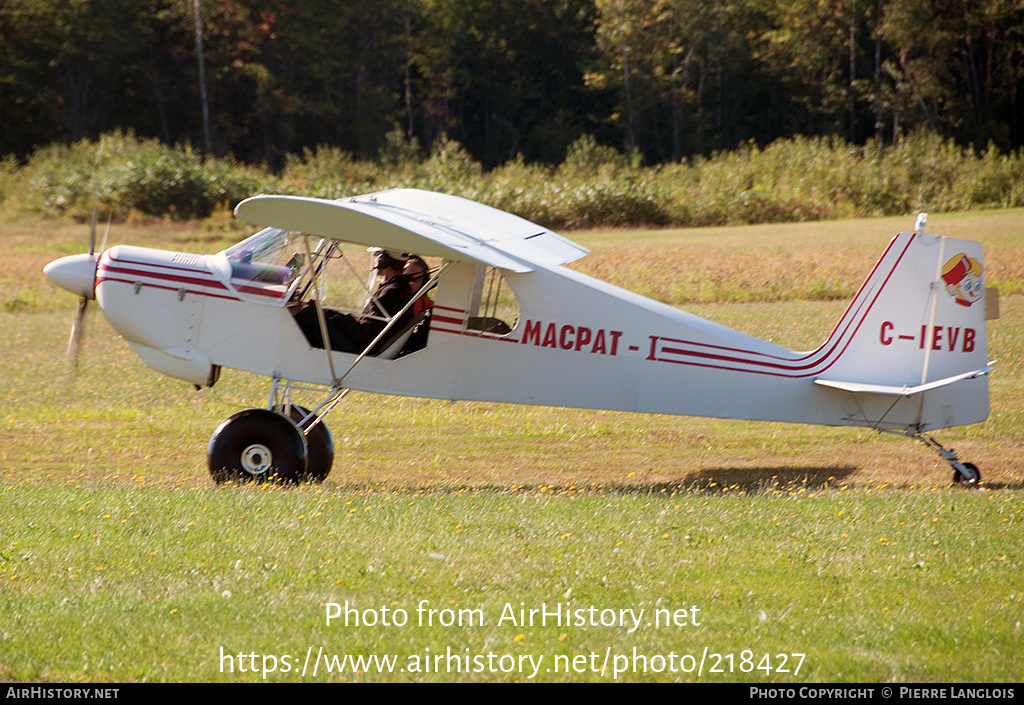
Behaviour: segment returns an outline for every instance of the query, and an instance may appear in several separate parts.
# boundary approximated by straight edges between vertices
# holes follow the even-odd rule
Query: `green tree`
[[[444,133],[465,144],[476,157],[489,167],[522,153],[529,160],[558,161],[563,157],[567,146],[587,128],[589,94],[582,82],[583,71],[592,56],[594,14],[591,0],[522,0],[513,3],[488,0],[421,0],[417,43],[413,58],[419,119],[425,143]]]
[[[864,3],[853,0],[789,0],[789,3],[765,3],[766,26],[759,34],[755,55],[779,80],[803,114],[804,124],[793,126],[794,130],[807,134],[842,134],[853,110],[858,52],[857,35],[867,35],[862,28]]]
[[[600,14],[597,42],[605,58],[605,66],[591,74],[589,81],[619,92],[618,124],[622,127],[625,148],[635,147],[643,154],[658,161],[731,146],[750,138],[765,139],[770,121],[757,112],[770,105],[775,86],[772,77],[761,73],[753,59],[749,40],[761,18],[755,3],[739,0],[723,3],[710,0],[641,0],[632,3],[621,0],[598,0]]]
[[[146,51],[145,38],[149,35],[146,11],[154,9],[151,2],[136,3],[129,0],[6,0],[0,8],[0,43],[3,47],[4,71],[2,98],[6,116],[15,115],[32,122],[39,142],[58,137],[72,141],[94,135],[117,124],[123,115],[131,119],[140,119],[136,100],[144,86],[137,68]]]
[[[920,126],[982,145],[989,140],[994,140],[1005,148],[1018,145],[1020,140],[1017,98],[1024,62],[1024,3],[1019,0],[930,0],[891,0],[885,6],[884,21],[879,33],[892,48],[892,56],[885,62],[890,104],[900,123],[909,127]]]

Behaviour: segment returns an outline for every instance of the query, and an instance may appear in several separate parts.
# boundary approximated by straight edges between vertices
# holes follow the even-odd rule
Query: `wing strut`
[[[308,236],[303,238],[310,273],[313,285],[313,297],[322,339],[332,379],[335,381],[335,386],[338,386],[338,379],[334,368],[330,345],[330,341],[327,329],[326,319],[324,314],[321,300],[320,281],[320,270],[313,267],[313,260],[309,244]]]
[[[319,280],[319,270],[313,270],[308,239],[305,244],[307,256],[310,262],[310,270],[313,276],[314,299],[318,318],[332,377],[334,383],[328,391],[324,400],[307,413],[297,424],[304,435],[308,435],[312,429],[322,422],[324,418],[351,390],[342,386],[344,379],[390,331],[401,317],[420,298],[433,288],[447,269],[451,266],[452,262],[446,260],[433,276],[401,310],[387,322],[384,328],[369,344],[341,376],[337,376],[331,356],[330,343],[326,328],[326,321],[320,299]],[[313,388],[286,382],[275,375],[272,379],[269,409],[289,409],[291,405],[291,389],[305,389],[311,392]]]

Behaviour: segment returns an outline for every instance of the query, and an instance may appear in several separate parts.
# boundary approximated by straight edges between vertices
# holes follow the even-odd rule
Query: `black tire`
[[[973,478],[963,475],[959,470],[954,469],[953,476],[953,483],[962,486],[972,487],[981,483],[981,476],[977,466],[972,463],[961,463],[964,467],[974,472],[976,476]]]
[[[279,414],[263,409],[251,409],[235,414],[223,422],[212,435],[208,447],[208,465],[212,477],[217,484],[228,482],[260,482],[295,483],[306,471],[308,452],[304,436],[290,420]]]
[[[308,450],[307,466],[305,472],[299,476],[299,481],[319,483],[324,481],[330,473],[334,458],[334,445],[332,435],[322,419],[305,437]],[[297,405],[291,405],[290,418],[300,429],[306,428],[300,424],[303,418],[309,414],[309,410]]]

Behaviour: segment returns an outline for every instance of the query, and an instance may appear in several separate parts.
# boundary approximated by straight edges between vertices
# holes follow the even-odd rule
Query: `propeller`
[[[89,294],[81,293],[72,324],[66,354],[66,359],[71,369],[73,374],[77,374],[78,365],[85,327],[85,317],[90,299],[94,298],[93,292],[97,259],[96,254],[96,238],[98,203],[94,199],[90,225],[88,259],[92,264],[92,274],[93,286],[89,288]],[[100,249],[101,254],[105,249],[111,222],[112,214],[110,214]]]
[[[79,300],[73,321],[66,353],[66,359],[71,369],[73,374],[77,374],[79,355],[84,331],[85,315],[88,305],[88,298],[83,296]]]

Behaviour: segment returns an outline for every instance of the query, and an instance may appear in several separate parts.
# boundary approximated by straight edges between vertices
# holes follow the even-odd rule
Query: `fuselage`
[[[987,379],[967,379],[909,399],[880,394],[855,395],[814,383],[821,379],[912,386],[985,363],[984,321],[968,306],[949,304],[931,289],[935,268],[933,256],[922,266],[916,264],[938,238],[909,234],[897,236],[830,337],[816,351],[793,352],[556,265],[539,265],[526,272],[503,272],[518,299],[519,315],[506,334],[485,333],[470,327],[482,267],[470,262],[452,262],[433,292],[434,304],[426,348],[394,359],[365,357],[340,380],[346,388],[399,395],[834,425],[870,426],[890,429],[937,428],[981,421],[988,415]],[[332,387],[355,360],[354,355],[311,347],[293,317],[294,292],[276,269],[241,267],[224,254],[199,255],[119,245],[101,254],[95,272],[95,297],[107,319],[149,366],[202,387],[214,383],[221,367]],[[911,295],[921,305],[909,306],[903,284],[921,285]]]

